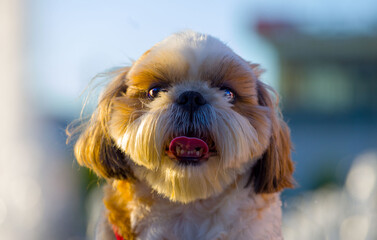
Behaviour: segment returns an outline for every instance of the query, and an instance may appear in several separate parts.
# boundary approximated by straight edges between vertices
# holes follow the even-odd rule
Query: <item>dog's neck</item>
[[[125,239],[249,239],[281,239],[281,205],[279,194],[256,194],[252,192],[250,187],[244,188],[245,178],[241,177],[238,181],[230,186],[220,195],[204,200],[199,200],[186,204],[172,202],[154,192],[147,186],[141,182],[115,181],[106,188],[105,204],[108,211],[108,220],[120,235]]]

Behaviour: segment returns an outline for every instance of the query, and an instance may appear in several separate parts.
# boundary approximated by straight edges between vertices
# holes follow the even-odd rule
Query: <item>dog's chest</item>
[[[142,204],[130,204],[131,208],[131,227],[140,240],[146,239],[151,240],[157,239],[182,240],[203,239],[203,240],[226,239],[280,239],[281,235],[280,228],[281,215],[280,206],[280,201],[278,196],[274,197],[272,202],[257,196],[252,199],[245,193],[239,192],[222,198],[207,200],[185,205],[172,203],[164,200],[159,200],[150,206]]]
[[[131,214],[131,225],[134,230],[141,239],[187,239],[216,239],[226,227],[227,223],[220,218],[218,212],[201,211],[193,206],[172,207],[166,206],[154,206],[148,211],[143,210],[139,211],[133,211]]]

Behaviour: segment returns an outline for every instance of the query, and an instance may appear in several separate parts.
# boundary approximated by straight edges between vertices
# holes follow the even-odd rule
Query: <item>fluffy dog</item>
[[[99,101],[98,107],[81,133],[75,145],[75,155],[79,163],[91,169],[101,177],[106,178],[108,183],[105,189],[105,199],[106,213],[98,227],[97,239],[138,239],[142,240],[181,239],[282,239],[280,190],[293,186],[292,172],[294,168],[290,157],[291,145],[288,128],[281,117],[275,92],[258,79],[261,71],[258,65],[248,63],[217,39],[207,35],[189,31],[172,35],[154,46],[129,67],[118,70],[117,75],[107,87]]]

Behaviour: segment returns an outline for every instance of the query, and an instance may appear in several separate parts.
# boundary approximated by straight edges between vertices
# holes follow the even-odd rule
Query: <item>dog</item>
[[[261,68],[244,60],[218,39],[191,30],[174,34],[153,46],[129,67],[120,68],[101,96],[97,108],[81,131],[74,148],[75,155],[79,164],[87,167],[106,180],[104,203],[106,210],[97,227],[96,239],[180,240],[209,239],[246,239],[250,240],[283,239],[281,228],[281,207],[280,192],[285,188],[291,188],[295,185],[292,176],[294,165],[291,159],[291,148],[290,133],[278,107],[278,97],[274,90],[260,81]]]

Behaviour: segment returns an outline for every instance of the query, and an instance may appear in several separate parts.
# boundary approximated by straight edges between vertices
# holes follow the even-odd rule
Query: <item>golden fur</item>
[[[132,222],[139,222],[129,216],[137,214],[132,206],[136,204],[152,206],[156,198],[162,198],[175,204],[189,204],[223,195],[232,189],[245,187],[236,184],[240,178],[245,179],[251,195],[256,196],[261,195],[268,207],[269,199],[275,199],[276,195],[264,195],[268,193],[274,193],[293,186],[292,173],[294,169],[290,156],[291,145],[288,127],[282,119],[275,92],[258,79],[262,72],[258,65],[247,63],[225,46],[205,35],[189,33],[175,35],[152,48],[131,66],[118,70],[117,75],[101,96],[96,110],[88,123],[84,126],[74,150],[77,161],[108,180],[105,201],[109,221],[125,239],[135,239],[140,233],[135,233]],[[174,137],[186,134],[192,127],[198,135],[208,135],[216,144],[217,155],[210,157],[208,161],[198,166],[182,166],[173,161],[164,152],[167,145]],[[192,122],[186,122],[187,117],[174,105],[178,96],[187,90],[200,92],[208,103],[196,113]],[[146,94],[152,86],[161,86],[170,90],[160,93],[156,99],[150,100]],[[232,104],[226,100],[220,87],[225,86],[237,93],[237,100]],[[140,182],[148,192],[141,197],[135,193],[135,188]]]
[[[126,181],[116,181],[112,184],[107,186],[105,190],[106,194],[104,201],[105,206],[108,210],[108,219],[111,224],[116,227],[116,231],[127,240],[134,240],[134,233],[132,232],[130,218],[130,212],[127,207],[127,203],[131,201],[133,195],[134,189],[133,191],[133,186],[130,182]],[[117,190],[115,192],[113,188]]]

